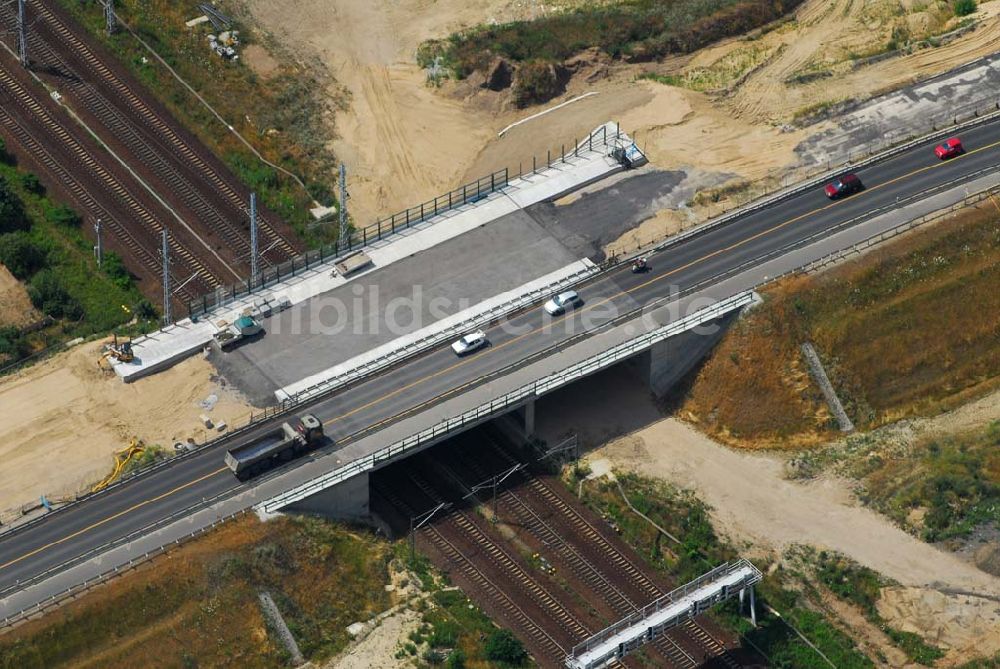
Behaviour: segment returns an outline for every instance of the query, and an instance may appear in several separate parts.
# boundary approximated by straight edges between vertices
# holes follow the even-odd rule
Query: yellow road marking
[[[768,234],[844,202],[831,203],[783,222],[724,248],[717,250],[629,289],[604,298],[588,306],[592,308],[649,286],[682,271],[721,254],[726,253]],[[157,501],[208,478],[229,470],[228,466],[222,467],[151,499],[146,500],[39,548],[6,563],[0,565],[1,570],[39,553],[51,547],[62,543],[146,505]],[[468,358],[392,391],[378,398],[338,416],[325,421],[324,426],[339,421],[408,390],[422,383],[472,362],[474,358]],[[999,141],[962,154],[951,160],[932,164],[915,170],[873,187],[866,189],[850,200],[862,197],[867,193],[974,154],[1000,146]],[[503,348],[538,332],[540,328],[535,328],[487,350],[484,355]],[[572,311],[553,321],[553,326],[571,316]],[[610,276],[602,280],[611,280]]]
[[[19,557],[0,565],[1,570],[22,561],[54,546],[65,542],[144,506],[160,500],[197,483],[229,469],[227,466],[218,469],[152,498],[138,503],[70,534],[31,551]]]

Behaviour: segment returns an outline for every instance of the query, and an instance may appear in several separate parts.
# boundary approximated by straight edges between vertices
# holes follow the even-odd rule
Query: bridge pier
[[[646,372],[650,389],[657,398],[662,398],[687,374],[701,362],[719,342],[724,334],[741,312],[737,310],[690,330],[673,336],[653,345],[649,350],[638,356],[639,367]]]

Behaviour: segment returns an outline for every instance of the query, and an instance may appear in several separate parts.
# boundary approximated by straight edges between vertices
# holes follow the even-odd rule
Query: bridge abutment
[[[285,513],[304,513],[322,516],[330,519],[374,524],[370,506],[369,472],[362,472],[337,484],[319,491],[282,509]]]
[[[673,336],[655,344],[639,356],[639,368],[646,374],[650,390],[659,398],[664,397],[680,380],[700,363],[718,343],[724,334],[740,314],[738,310],[690,330]]]

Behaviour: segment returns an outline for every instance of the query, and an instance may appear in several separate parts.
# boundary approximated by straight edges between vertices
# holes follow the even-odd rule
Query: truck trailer
[[[244,480],[260,473],[280,463],[289,461],[317,445],[323,436],[323,424],[315,415],[306,414],[301,417],[294,416],[271,431],[250,442],[228,450],[224,461],[239,479]]]

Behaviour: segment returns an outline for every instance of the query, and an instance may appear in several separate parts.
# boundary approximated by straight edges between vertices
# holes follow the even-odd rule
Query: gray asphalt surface
[[[539,307],[527,310],[510,321],[522,331],[517,336],[497,327],[488,332],[493,346],[459,362],[447,347],[433,350],[383,374],[343,390],[307,409],[323,419],[328,435],[342,447],[350,444],[350,434],[426,402],[437,401],[456,385],[473,384],[486,373],[510,365],[565,339],[570,331],[579,331],[587,320],[592,328],[610,316],[609,306],[620,312],[679,290],[715,280],[738,267],[830,229],[867,211],[963,178],[1000,162],[1000,122],[996,122],[962,133],[969,154],[943,164],[932,155],[932,142],[858,172],[868,190],[835,204],[826,200],[820,189],[805,192],[681,242],[650,258],[651,272],[637,276],[624,267],[599,277],[578,289],[587,303],[563,321],[570,327],[543,327],[552,322]],[[222,463],[225,442],[45,517],[40,521],[0,536],[0,595],[18,588],[20,583],[68,560],[206,498],[254,484],[238,482]]]
[[[222,375],[260,407],[275,404],[274,391],[406,334],[411,333],[505,291],[511,290],[580,260],[524,211],[518,211],[381,269],[377,269],[341,287],[304,302],[263,321],[266,336],[225,354],[214,349],[210,358]]]

